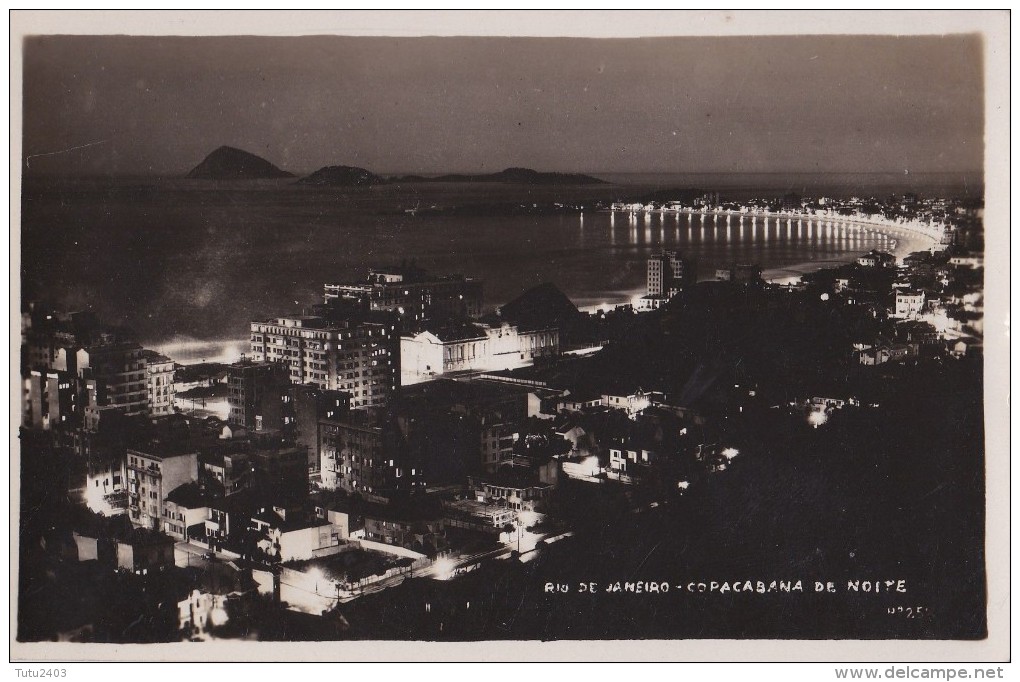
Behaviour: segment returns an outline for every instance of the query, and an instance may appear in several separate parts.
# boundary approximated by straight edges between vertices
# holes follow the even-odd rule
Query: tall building
[[[483,285],[480,281],[458,275],[436,276],[416,267],[407,265],[401,267],[371,270],[366,280],[352,283],[325,283],[324,288],[324,297],[327,302],[336,299],[355,302],[370,311],[392,311],[397,313],[401,320],[412,323],[430,319],[454,319],[479,316],[482,311]]]
[[[23,424],[27,427],[51,431],[58,445],[70,447],[84,455],[90,449],[83,433],[95,434],[101,417],[115,414],[132,416],[169,413],[172,407],[172,395],[153,411],[145,353],[151,353],[132,341],[128,330],[104,325],[90,312],[61,313],[31,302],[22,310],[22,334]],[[162,377],[168,391],[172,391],[172,362],[164,358],[170,365],[170,375]]]
[[[46,370],[53,369],[74,372],[74,351],[78,348],[112,342],[117,336],[115,332],[100,325],[94,314],[87,312],[62,313],[34,303],[29,303],[22,313],[22,348],[24,369]]]
[[[693,265],[678,252],[665,250],[650,257],[647,263],[647,296],[672,298],[686,285],[694,282],[695,274]]]
[[[423,486],[421,469],[412,466],[407,449],[402,447],[399,432],[388,411],[380,408],[353,410],[334,417],[322,419],[319,425],[321,471],[320,475],[321,487],[331,490],[343,490],[350,493],[363,493],[387,495],[396,491],[412,492]]]
[[[129,514],[134,525],[154,529],[163,529],[165,497],[182,484],[198,481],[198,452],[173,441],[167,444],[153,444],[143,449],[127,449],[127,471]]]
[[[668,262],[659,255],[649,258],[647,265],[647,296],[661,296],[664,289],[664,281],[666,277],[665,271],[668,266]]]
[[[647,262],[647,294],[636,300],[636,309],[645,311],[658,309],[679,293],[684,287],[694,283],[696,279],[696,268],[693,262],[681,256],[679,252],[665,250],[651,256]]]
[[[403,448],[412,462],[415,474],[423,476],[428,485],[462,482],[466,475],[495,472],[501,462],[512,458],[513,445],[528,417],[528,389],[508,384],[480,380],[458,381],[439,379],[402,390],[399,403],[393,407],[403,439]]]
[[[222,496],[234,494],[249,487],[252,482],[252,466],[247,442],[228,440],[223,445],[200,453],[199,468],[199,483],[204,492],[214,496]]]
[[[385,409],[353,410],[336,419],[320,420],[321,483],[324,488],[389,496],[395,492],[412,493],[422,491],[428,486],[462,483],[468,475],[495,472],[502,462],[512,459],[514,444],[528,415],[528,389],[495,382],[478,381],[464,382],[441,379],[401,390],[399,398]]]
[[[127,514],[129,501],[126,479],[126,459],[122,451],[120,454],[106,453],[97,453],[85,459],[86,467],[85,486],[82,497],[83,502],[91,511],[107,516]]]
[[[251,322],[251,353],[256,362],[283,363],[293,384],[312,384],[322,389],[345,392],[351,394],[351,408],[383,405],[396,387],[399,376],[399,337],[394,321],[367,321],[361,317],[350,316],[345,319],[300,315]]]
[[[22,404],[22,425],[27,428],[50,430],[66,425],[68,428],[80,425],[81,413],[75,378],[65,372],[32,370],[22,380],[24,390]]]
[[[118,342],[79,349],[76,354],[76,366],[79,379],[83,381],[94,380],[96,391],[96,404],[101,407],[112,407],[126,414],[146,414],[149,408],[146,377],[146,366],[143,348],[135,342]]]
[[[278,501],[297,501],[309,493],[309,475],[307,463],[307,454],[304,448],[286,445],[281,443],[256,444],[250,454],[253,469],[251,487],[265,498],[272,498]]]
[[[331,391],[311,385],[303,384],[301,385],[292,385],[290,391],[295,422],[294,436],[297,445],[307,450],[309,473],[312,475],[318,472],[320,467],[319,438],[319,423],[321,419],[332,419],[341,417],[350,409],[351,395],[341,391]]]
[[[148,407],[150,416],[159,416],[172,414],[174,410],[175,395],[174,380],[175,364],[173,360],[152,350],[144,350],[143,354],[146,362],[146,378]]]
[[[284,424],[284,398],[288,398],[289,380],[287,367],[277,362],[266,362],[243,359],[228,367],[228,400],[230,407],[229,422],[257,432],[282,430]]]

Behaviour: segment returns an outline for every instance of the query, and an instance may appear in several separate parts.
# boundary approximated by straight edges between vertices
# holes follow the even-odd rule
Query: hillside
[[[299,180],[298,184],[322,186],[356,186],[380,184],[385,182],[381,177],[363,168],[346,166],[326,166]]]
[[[517,184],[546,185],[573,185],[606,184],[603,180],[588,175],[573,173],[542,172],[526,168],[508,168],[498,172],[487,174],[449,174],[436,177],[427,177],[412,175],[391,178],[391,182],[483,182]]]
[[[293,177],[293,174],[279,168],[263,158],[242,150],[227,146],[221,146],[208,155],[205,159],[185,176],[190,179],[204,179],[227,180],[281,178]]]

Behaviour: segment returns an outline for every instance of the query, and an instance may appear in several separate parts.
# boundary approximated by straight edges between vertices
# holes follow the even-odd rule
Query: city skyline
[[[867,655],[925,659],[1003,651],[1005,546],[997,505],[1008,499],[1003,345],[995,326],[1008,294],[997,282],[1009,244],[997,162],[1008,154],[1002,62],[1006,12],[527,12],[546,31],[568,24],[570,37],[527,37],[513,25],[526,12],[498,12],[174,13],[19,13],[12,60],[15,255],[12,436],[14,657],[108,659],[102,644],[139,644],[140,660],[202,657],[207,649],[254,661],[302,641],[321,644],[286,656],[319,656],[341,640],[344,660],[425,656],[441,643],[474,658],[488,642],[497,661],[519,647],[585,644],[570,655],[618,661],[632,655],[682,657],[705,640],[729,640],[726,657],[813,658],[827,646],[867,645]],[[506,36],[456,36],[455,20],[505,25]],[[628,17],[660,24],[645,34]]]

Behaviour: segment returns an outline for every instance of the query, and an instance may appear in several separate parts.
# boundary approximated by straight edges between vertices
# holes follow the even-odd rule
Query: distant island
[[[309,175],[299,180],[297,184],[324,186],[357,186],[381,184],[385,182],[383,178],[363,168],[347,166],[329,166],[320,169]]]
[[[185,176],[190,179],[204,179],[227,180],[283,178],[295,177],[292,173],[283,170],[263,158],[242,150],[227,146],[221,146],[208,155],[205,159]]]
[[[584,185],[607,184],[605,180],[579,173],[542,172],[527,168],[510,167],[498,172],[485,174],[449,174],[429,177],[418,175],[407,175],[384,178],[364,168],[340,165],[324,167],[298,180],[297,184],[319,186],[363,186],[383,184],[442,182],[465,183],[498,183],[532,185]],[[246,151],[228,146],[221,146],[211,153],[185,176],[190,179],[205,179],[228,180],[289,178],[297,177],[292,173],[281,169],[265,159]]]
[[[465,183],[478,182],[543,185],[576,185],[607,184],[603,180],[587,175],[575,173],[542,172],[526,168],[507,168],[500,172],[485,174],[450,174],[434,177],[427,177],[416,175],[408,175],[390,178],[390,182],[397,183],[426,182],[461,182]]]

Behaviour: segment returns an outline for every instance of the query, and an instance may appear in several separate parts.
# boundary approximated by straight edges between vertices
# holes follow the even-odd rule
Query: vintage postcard
[[[1008,252],[1008,13],[755,12],[577,13],[13,13],[12,291],[12,519],[12,659],[25,660],[203,660],[505,660],[525,651],[534,660],[1003,660],[1008,614],[1007,256]]]

